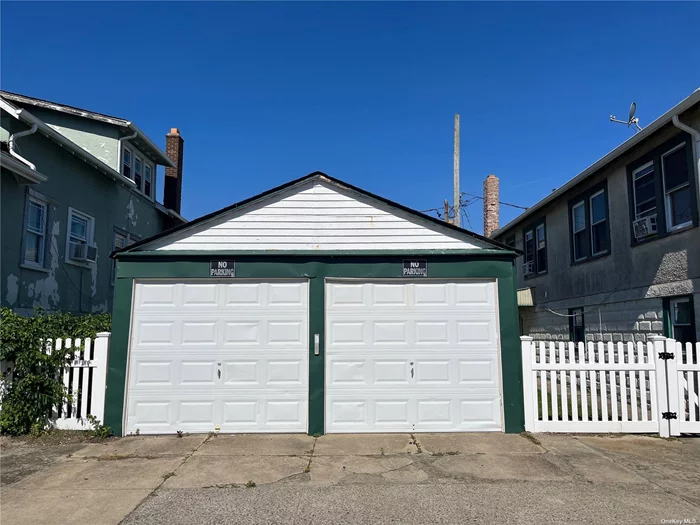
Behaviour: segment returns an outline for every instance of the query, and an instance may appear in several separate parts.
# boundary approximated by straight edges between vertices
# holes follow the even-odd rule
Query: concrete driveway
[[[332,435],[315,438],[303,435],[228,435],[169,437],[130,437],[56,451],[31,449],[30,444],[3,447],[0,523],[5,524],[95,524],[304,523],[499,523],[622,523],[639,524],[684,523],[700,523],[700,439],[665,440],[640,436],[602,436],[471,434],[395,434],[387,435]],[[23,460],[32,468],[21,469]]]

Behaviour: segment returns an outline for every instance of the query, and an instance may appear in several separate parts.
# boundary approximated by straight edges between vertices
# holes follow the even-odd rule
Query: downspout
[[[122,142],[128,140],[132,140],[138,136],[138,132],[136,130],[132,135],[126,136],[118,139],[118,154],[116,170],[118,173],[122,173],[121,169],[122,169],[121,163],[122,155]]]
[[[696,201],[700,204],[700,131],[697,130],[680,121],[678,116],[676,113],[672,118],[674,126],[691,135],[694,139],[692,143],[693,157],[696,164],[696,170],[695,174],[696,180]]]
[[[9,151],[10,155],[17,159],[21,162],[28,166],[31,170],[36,171],[35,165],[20,155],[15,151],[16,143],[16,139],[33,134],[37,131],[37,125],[33,124],[31,128],[27,130],[14,134],[10,135],[8,143]]]

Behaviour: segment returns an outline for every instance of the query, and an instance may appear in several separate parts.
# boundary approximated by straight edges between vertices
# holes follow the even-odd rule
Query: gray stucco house
[[[650,334],[661,334],[686,342],[700,341],[700,182],[700,93],[698,89],[649,125],[506,225],[486,235],[522,250],[517,266],[518,296],[521,332],[538,340],[585,341],[645,341]],[[485,225],[497,221],[498,210],[485,207]],[[485,202],[495,201],[485,194]]]
[[[35,307],[79,313],[111,312],[113,292],[113,261],[108,257],[112,251],[186,222],[180,214],[183,139],[175,128],[166,137],[166,153],[130,121],[56,103],[7,92],[0,90],[0,234],[1,256],[0,279],[0,304],[23,314],[30,314]],[[165,166],[164,204],[157,202],[156,195],[158,166]]]

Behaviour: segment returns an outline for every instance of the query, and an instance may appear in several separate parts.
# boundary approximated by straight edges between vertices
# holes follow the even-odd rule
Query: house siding
[[[116,171],[120,171],[118,164],[118,154],[120,131],[118,127],[110,124],[74,115],[67,114],[34,106],[27,106],[28,111],[52,128],[90,153]]]
[[[109,257],[113,247],[115,227],[139,238],[151,236],[170,226],[170,219],[143,196],[117,183],[39,133],[18,139],[22,155],[34,162],[38,171],[49,177],[47,181],[37,185],[20,185],[12,174],[3,168],[0,181],[2,257],[0,272],[0,305],[11,307],[21,313],[29,313],[36,307],[82,313],[110,311],[113,292],[111,281],[112,263]],[[31,189],[49,198],[45,271],[21,267],[26,194]],[[98,248],[98,263],[85,268],[65,262],[67,224],[69,206],[95,218],[94,241]],[[27,129],[25,125],[13,119],[2,119],[5,134]]]
[[[555,315],[550,310],[567,315],[569,308],[584,307],[587,339],[597,341],[645,341],[650,334],[664,334],[662,298],[694,293],[697,338],[700,339],[700,228],[694,227],[632,246],[627,165],[669,140],[682,134],[690,142],[692,138],[672,125],[668,125],[574,189],[542,209],[537,216],[546,217],[548,272],[544,275],[524,278],[521,263],[517,269],[518,288],[534,287],[535,307],[520,307],[521,331],[541,340],[569,340],[569,318]],[[572,265],[569,204],[580,195],[607,180],[608,214],[611,250],[608,255]],[[529,221],[523,222],[495,236],[500,242],[515,233],[516,248],[523,249],[522,229]],[[700,130],[700,108],[681,117],[682,121]],[[693,175],[698,181],[697,162],[695,158]],[[700,202],[698,195],[695,206]]]
[[[409,219],[406,214],[388,210],[351,191],[318,181],[312,181],[301,187],[294,187],[256,205],[253,209],[246,207],[214,222],[203,224],[156,244],[158,250],[203,250],[207,251],[228,250],[309,250],[330,251],[335,250],[414,249],[417,243],[428,249],[478,249],[488,245],[475,240],[468,243],[460,234],[449,235],[438,231],[434,224]]]

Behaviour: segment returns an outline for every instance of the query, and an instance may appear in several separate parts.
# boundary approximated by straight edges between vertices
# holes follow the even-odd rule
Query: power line
[[[517,205],[501,201],[499,201],[499,204],[516,208],[524,210],[528,210],[530,208],[529,207]],[[475,199],[483,200],[483,197],[481,196],[470,194],[471,193],[462,192],[462,195],[467,195]]]

